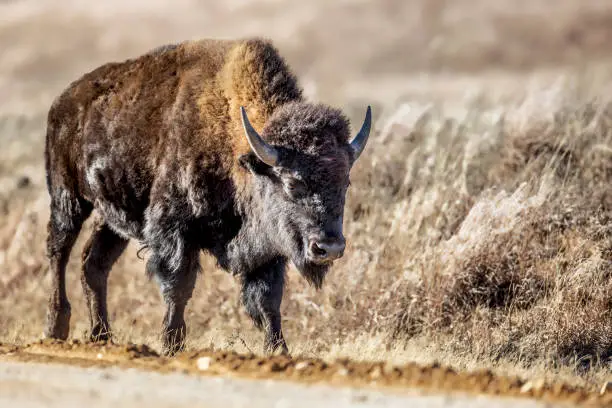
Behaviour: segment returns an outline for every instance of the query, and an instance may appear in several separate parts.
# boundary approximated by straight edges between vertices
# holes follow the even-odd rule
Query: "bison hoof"
[[[105,342],[111,340],[111,333],[110,329],[107,325],[101,324],[97,324],[92,328],[90,336],[90,341],[95,342]]]
[[[164,333],[162,341],[163,341],[162,353],[167,356],[172,356],[179,352],[183,351],[185,348],[185,328],[180,328],[178,329],[169,330]]]
[[[287,346],[284,340],[272,342],[266,341],[264,348],[264,354],[271,355],[280,355],[289,356],[289,351]]]
[[[162,349],[162,354],[166,356],[173,356],[178,353],[184,351],[185,347],[185,346],[184,342],[174,342],[168,343],[164,341],[164,343]]]
[[[47,316],[47,320],[45,329],[43,335],[46,338],[62,340],[67,340],[69,333],[71,312],[69,307],[70,306],[56,309],[49,309]]]

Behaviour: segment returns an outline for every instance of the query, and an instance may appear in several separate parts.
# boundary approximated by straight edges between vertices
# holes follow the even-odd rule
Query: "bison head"
[[[372,110],[368,107],[363,125],[355,137],[349,141],[349,125],[344,115],[338,110],[326,106],[303,103],[292,103],[284,106],[275,112],[265,125],[261,135],[252,126],[245,111],[241,108],[244,130],[252,152],[242,157],[241,162],[254,176],[257,195],[260,199],[262,233],[268,235],[268,241],[284,256],[291,260],[303,276],[311,283],[319,288],[330,265],[344,254],[343,216],[350,169],[365,147],[370,131]]]

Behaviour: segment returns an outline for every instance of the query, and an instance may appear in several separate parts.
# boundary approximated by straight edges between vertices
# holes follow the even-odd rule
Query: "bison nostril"
[[[339,258],[343,256],[345,245],[344,239],[339,240],[326,241],[314,240],[310,241],[309,250],[311,256],[319,260],[326,261],[332,261]]]
[[[322,248],[317,242],[313,242],[311,245],[311,251],[315,256],[320,257],[324,257],[328,254],[327,253],[326,249]]]

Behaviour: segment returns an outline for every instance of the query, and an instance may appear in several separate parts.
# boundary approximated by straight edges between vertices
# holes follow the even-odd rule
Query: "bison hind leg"
[[[110,326],[108,321],[107,300],[107,286],[108,276],[113,265],[124,251],[128,244],[128,240],[118,235],[113,231],[101,220],[97,220],[95,227],[84,249],[82,256],[82,271],[81,280],[89,311],[91,332],[90,337],[92,341],[102,341],[110,339]]]
[[[80,232],[83,223],[91,213],[93,208],[91,204],[73,194],[69,189],[51,190],[51,200],[50,217],[48,225],[47,254],[49,259],[51,278],[51,291],[48,303],[46,323],[44,337],[64,340],[68,338],[71,312],[70,304],[67,296],[65,275],[66,267],[73,246]]]
[[[279,350],[285,354],[289,352],[282,333],[280,308],[282,300],[284,285],[285,261],[279,258],[272,261],[244,275],[242,281],[242,286],[241,297],[247,313],[250,316],[257,328],[264,330],[265,334],[264,343],[264,353],[273,353]]]

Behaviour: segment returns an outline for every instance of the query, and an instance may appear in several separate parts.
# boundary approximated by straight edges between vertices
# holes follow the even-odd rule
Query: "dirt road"
[[[38,406],[115,406],[132,406],[136,404],[152,407],[205,405],[211,407],[232,406],[276,406],[307,407],[327,405],[338,407],[357,405],[366,407],[411,405],[416,406],[451,407],[561,406],[575,404],[603,407],[612,405],[612,394],[601,395],[564,384],[534,384],[515,378],[497,376],[488,371],[468,373],[458,372],[438,365],[422,366],[415,364],[392,366],[382,363],[355,362],[347,360],[326,361],[275,356],[267,358],[220,351],[194,351],[182,353],[172,358],[161,357],[145,345],[106,345],[84,344],[73,341],[68,343],[56,342],[40,342],[26,346],[0,345],[0,406]]]
[[[247,407],[303,407],[332,406],[339,408],[352,406],[367,407],[398,407],[402,406],[423,407],[543,407],[547,405],[535,401],[460,395],[426,395],[415,392],[385,392],[344,387],[338,388],[321,385],[307,385],[271,380],[251,380],[216,377],[199,377],[176,373],[163,374],[132,369],[124,370],[114,367],[104,369],[91,367],[87,368],[48,364],[32,364],[13,362],[1,362],[0,367],[0,406],[24,407],[88,407],[92,408],[105,406],[122,407],[145,406],[150,408],[206,406],[212,408]]]

